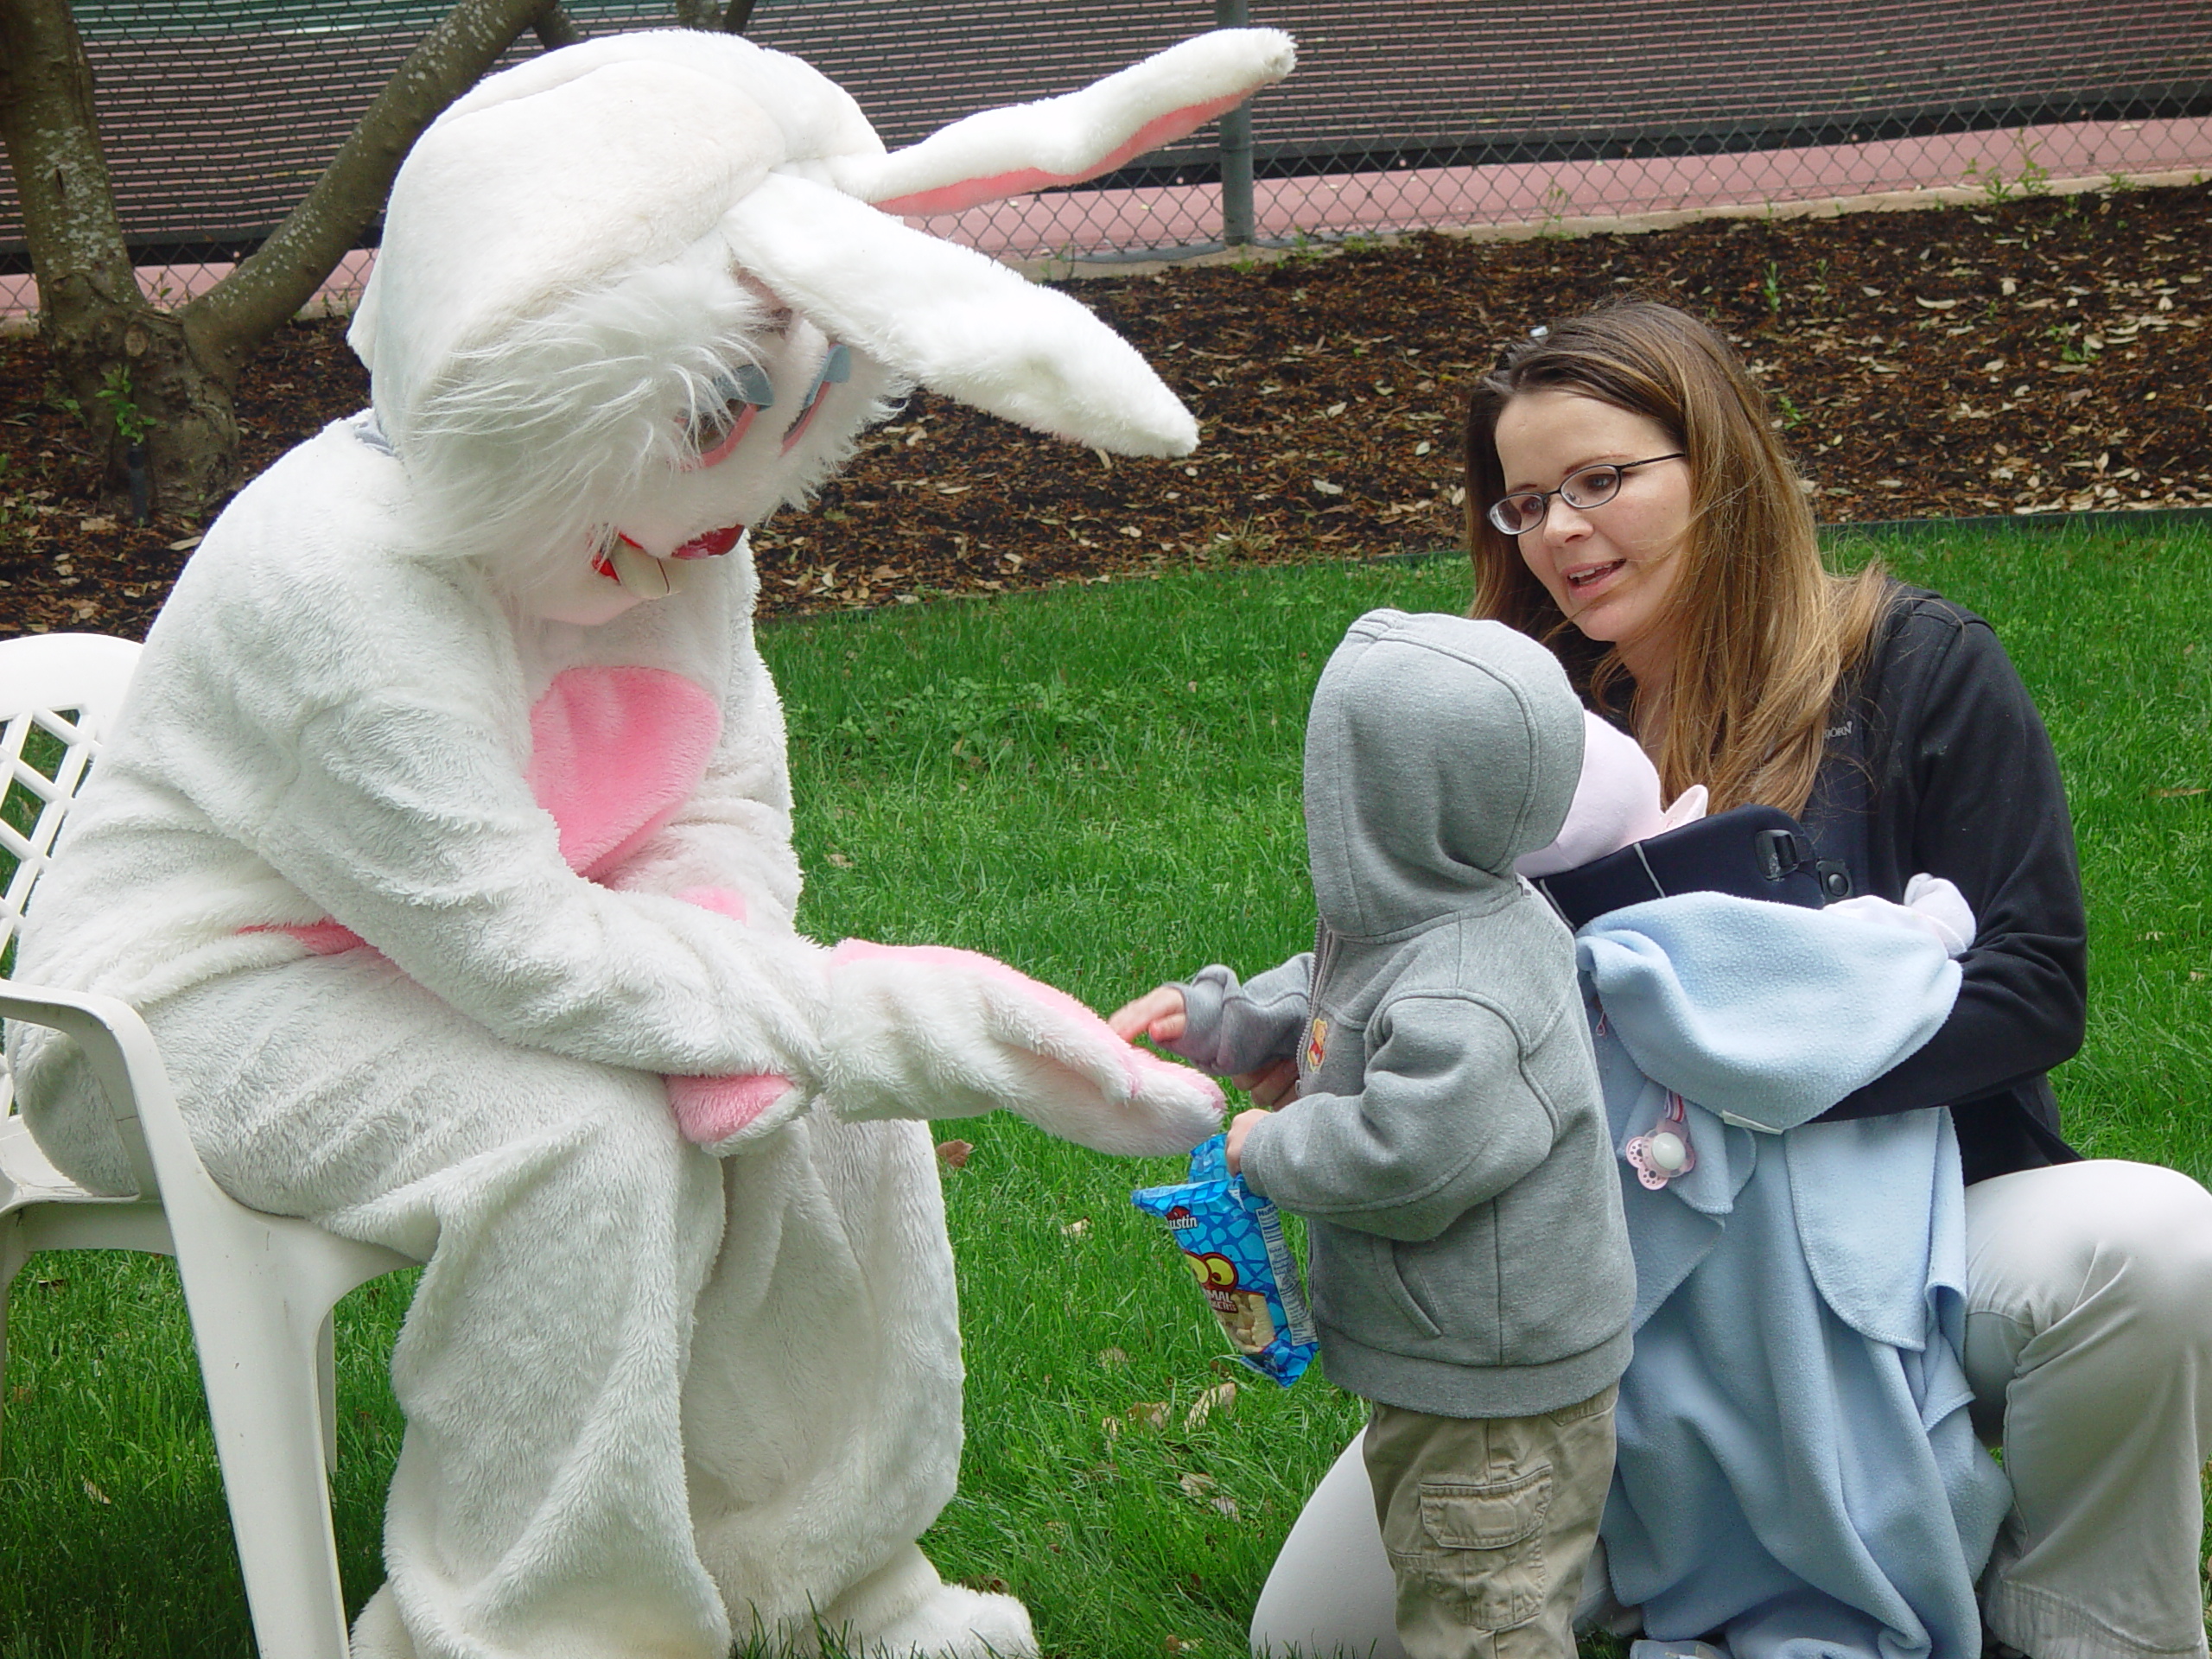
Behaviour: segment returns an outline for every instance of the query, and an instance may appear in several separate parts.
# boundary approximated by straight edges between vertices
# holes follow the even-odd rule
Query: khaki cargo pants
[[[1374,1406],[1363,1446],[1382,1536],[1396,1583],[1395,1624],[1408,1659],[1573,1659],[1576,1649],[1570,1623],[1611,1481],[1615,1446],[1613,1413],[1617,1390],[1611,1387],[1587,1400],[1545,1414],[1514,1419],[1452,1419],[1380,1404]]]

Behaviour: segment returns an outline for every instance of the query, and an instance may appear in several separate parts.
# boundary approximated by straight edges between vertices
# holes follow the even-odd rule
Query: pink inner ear
[[[1125,143],[1084,170],[1059,175],[1033,168],[966,179],[874,203],[880,211],[900,215],[938,215],[961,212],[970,207],[1017,194],[1082,182],[1110,171],[1140,154],[1191,133],[1241,103],[1249,94],[1249,89],[1164,114],[1146,124]]]
[[[560,852],[571,868],[591,879],[601,878],[675,815],[702,779],[721,731],[721,709],[705,689],[667,670],[629,666],[572,668],[558,675],[531,714],[533,750],[526,777],[537,801],[558,823]]]

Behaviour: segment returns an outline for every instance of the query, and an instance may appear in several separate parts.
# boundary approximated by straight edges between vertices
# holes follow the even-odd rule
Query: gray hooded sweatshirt
[[[1298,1096],[1252,1130],[1241,1152],[1247,1184],[1308,1220],[1313,1300],[1326,1370],[1340,1387],[1379,1402],[1454,1417],[1529,1416],[1585,1400],[1619,1377],[1630,1357],[1633,1268],[1568,929],[1511,865],[1557,836],[1578,783],[1583,717],[1560,665],[1540,645],[1499,624],[1378,609],[1354,623],[1322,674],[1308,722],[1304,784],[1309,855],[1319,917],[1316,948],[1242,986],[1229,969],[1210,966],[1185,985],[1188,1030],[1172,1047],[1206,1070],[1229,1075],[1295,1054]]]

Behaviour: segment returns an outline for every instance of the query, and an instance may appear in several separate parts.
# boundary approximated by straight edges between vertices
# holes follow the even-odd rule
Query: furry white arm
[[[556,825],[529,797],[491,730],[410,702],[370,696],[310,722],[299,735],[290,785],[251,839],[267,861],[351,930],[448,1003],[509,1040],[599,1062],[665,1073],[777,1071],[809,1079],[819,1075],[816,1031],[826,1002],[820,946],[774,929],[755,928],[670,896],[610,891],[572,872],[560,858]]]
[[[849,939],[833,954],[830,1014],[823,1027],[823,1092],[833,1110],[850,1119],[961,1117],[1007,1109],[1062,1138],[1102,1151],[1128,1154],[1165,1154],[1186,1151],[1217,1129],[1224,1096],[1211,1078],[1142,1052],[1116,1037],[1098,1016],[1070,996],[984,955],[936,947],[888,947]]]

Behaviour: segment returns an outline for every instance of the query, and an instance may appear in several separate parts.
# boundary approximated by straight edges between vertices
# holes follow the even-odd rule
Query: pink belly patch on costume
[[[559,824],[561,853],[572,869],[589,879],[601,880],[676,814],[700,784],[721,732],[720,707],[704,689],[673,671],[644,667],[577,667],[558,674],[531,712],[532,755],[526,776],[534,797]]]

